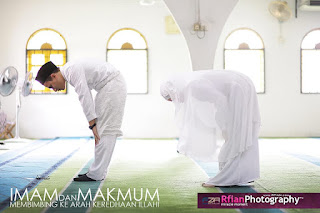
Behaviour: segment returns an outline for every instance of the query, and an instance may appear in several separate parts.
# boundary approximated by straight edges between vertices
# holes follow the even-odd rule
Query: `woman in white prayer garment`
[[[219,162],[219,173],[201,185],[205,187],[229,186],[246,184],[260,178],[258,138],[260,126],[260,116],[259,109],[255,87],[250,79],[246,76],[238,72],[226,70],[204,70],[178,74],[173,76],[161,84],[161,94],[165,99],[174,103],[175,107],[175,118],[179,132],[178,152],[187,156],[197,161],[215,161]]]
[[[95,146],[94,161],[86,174],[79,174],[73,181],[92,181],[105,179],[116,141],[117,137],[122,135],[121,127],[127,93],[125,80],[119,71],[110,64],[102,60],[92,59],[86,58],[66,63],[61,69],[57,67],[50,61],[43,65],[38,72],[36,79],[38,81],[46,87],[51,88],[55,91],[64,90],[67,81],[75,88],[75,92],[77,93],[85,115],[95,138]],[[93,101],[91,89],[97,90],[97,95]]]

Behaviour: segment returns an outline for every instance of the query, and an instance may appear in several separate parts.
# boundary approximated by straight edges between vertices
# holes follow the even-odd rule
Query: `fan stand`
[[[7,139],[1,142],[8,143],[20,143],[31,142],[32,140],[24,138],[20,138],[19,133],[19,114],[21,107],[21,98],[22,88],[18,88],[19,92],[17,90],[16,97],[16,124],[15,133],[15,137],[10,139]]]

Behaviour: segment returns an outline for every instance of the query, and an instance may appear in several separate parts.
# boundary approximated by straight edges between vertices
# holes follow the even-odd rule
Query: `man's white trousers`
[[[95,145],[94,161],[90,167],[87,176],[95,180],[101,180],[105,179],[111,159],[114,149],[117,137],[116,135],[105,135],[100,138],[99,144]]]

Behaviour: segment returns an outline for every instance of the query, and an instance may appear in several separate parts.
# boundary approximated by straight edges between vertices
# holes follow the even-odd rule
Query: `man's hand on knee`
[[[89,127],[93,132],[95,139],[95,145],[99,145],[98,144],[100,140],[100,138],[98,132],[97,133],[96,119],[94,119],[89,122]]]
[[[98,144],[100,140],[100,138],[97,131],[97,127],[96,126],[92,129],[95,139],[95,145],[99,145]]]

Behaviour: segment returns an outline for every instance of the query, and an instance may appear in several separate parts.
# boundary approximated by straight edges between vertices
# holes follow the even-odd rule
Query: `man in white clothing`
[[[95,157],[94,161],[86,174],[79,174],[77,178],[74,178],[74,181],[89,181],[102,180],[106,177],[107,171],[113,152],[117,137],[122,135],[121,127],[127,93],[125,81],[120,72],[107,62],[94,59],[83,59],[66,63],[63,67],[59,68],[50,61],[43,65],[38,72],[36,79],[38,81],[46,87],[55,91],[64,90],[67,81],[75,88],[75,92],[77,93],[85,115],[95,138]],[[93,101],[91,89],[97,90],[97,95]]]
[[[180,74],[172,77],[161,85],[161,94],[166,100],[171,101],[175,104],[176,112],[175,118],[179,129],[179,135],[178,152],[186,155],[198,161],[218,161],[220,172],[202,185],[205,187],[241,185],[255,180],[260,177],[258,138],[260,123],[260,116],[256,92],[252,81],[246,76],[237,72],[225,70],[205,70]]]

